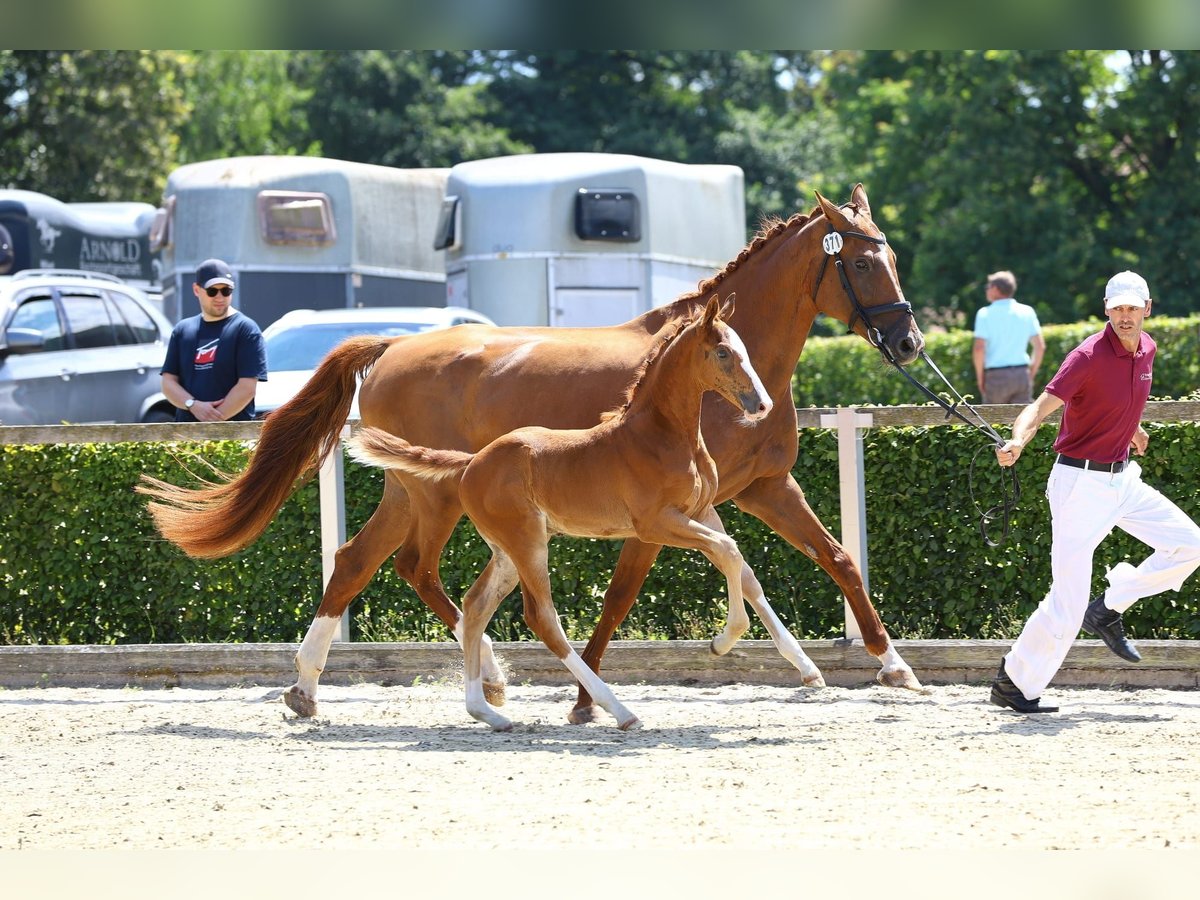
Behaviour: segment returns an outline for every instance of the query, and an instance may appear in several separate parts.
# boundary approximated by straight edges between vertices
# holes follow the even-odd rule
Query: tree
[[[1119,268],[1140,266],[1164,301],[1158,309],[1171,313],[1192,308],[1187,290],[1200,271],[1185,249],[1198,230],[1197,199],[1179,187],[1197,162],[1197,54],[1132,53],[1127,67],[1108,51],[887,52],[830,57],[829,99],[840,120],[854,123],[848,153],[872,181],[872,197],[885,200],[876,214],[912,270],[905,284],[913,302],[957,314],[969,326],[987,273],[1005,267],[1018,273],[1023,299],[1036,305],[1045,321],[1073,321],[1103,312],[1099,302],[1106,279]]]
[[[303,111],[313,92],[294,83],[288,69],[289,53],[285,51],[202,51],[183,56],[181,81],[188,114],[180,129],[180,140],[176,162],[180,164],[217,158],[247,155],[313,155],[319,152],[320,141],[312,136]]]
[[[311,93],[304,109],[312,137],[319,140],[323,156],[405,168],[444,167],[469,159],[528,152],[531,146],[513,139],[494,122],[494,108],[484,82],[469,80],[475,71],[470,53],[461,52],[371,51],[319,51],[295,54],[291,70],[294,81]]]
[[[43,192],[65,201],[158,201],[174,156],[185,108],[178,80],[180,64],[177,54],[161,51],[0,51],[0,120],[5,139],[0,144],[0,184]]]

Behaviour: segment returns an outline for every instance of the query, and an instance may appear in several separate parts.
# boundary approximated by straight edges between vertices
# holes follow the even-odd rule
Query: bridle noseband
[[[953,416],[987,436],[996,448],[1004,447],[1005,442],[974,407],[962,397],[923,349],[918,353],[954,396],[956,402],[950,403],[917,380],[897,360],[884,339],[883,334],[872,322],[871,314],[880,315],[892,312],[902,312],[916,319],[911,305],[906,299],[864,308],[848,278],[841,255],[845,238],[854,238],[882,246],[887,245],[886,236],[876,238],[854,230],[837,230],[827,221],[828,232],[821,240],[825,255],[812,294],[814,303],[829,260],[833,259],[844,291],[854,308],[848,323],[848,333],[853,331],[855,320],[861,318],[865,326],[868,340],[896,370],[921,392],[945,411],[947,420]],[[1020,487],[1015,468],[1010,466],[1007,470],[1011,478],[1011,492],[1005,494],[1001,503],[984,511],[975,497],[972,485],[978,450],[971,462],[968,484],[972,500],[981,514],[980,527],[981,535],[988,546],[998,546],[1009,533],[1010,517],[1020,496]],[[988,526],[998,518],[1002,518],[1002,535],[997,541],[988,535]],[[959,411],[960,404],[969,410],[977,421],[970,420]]]

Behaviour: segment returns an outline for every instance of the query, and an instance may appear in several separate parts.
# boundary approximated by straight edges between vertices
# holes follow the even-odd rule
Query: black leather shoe
[[[1120,613],[1110,609],[1104,605],[1104,594],[1090,601],[1084,616],[1083,623],[1084,629],[1100,638],[1113,653],[1130,662],[1141,662],[1141,655],[1124,634],[1122,617]]]
[[[1059,708],[1052,706],[1040,706],[1040,699],[1028,700],[1006,674],[1005,665],[1002,659],[995,679],[991,687],[990,702],[996,706],[1013,709],[1018,712],[1030,714],[1057,712]]]

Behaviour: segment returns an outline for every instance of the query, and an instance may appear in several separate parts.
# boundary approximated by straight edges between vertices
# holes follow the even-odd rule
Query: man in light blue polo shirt
[[[1012,271],[998,271],[987,276],[986,296],[990,304],[977,312],[974,329],[973,363],[983,404],[1028,403],[1032,401],[1033,382],[1044,355],[1045,344],[1034,308],[1014,300],[1017,283]]]

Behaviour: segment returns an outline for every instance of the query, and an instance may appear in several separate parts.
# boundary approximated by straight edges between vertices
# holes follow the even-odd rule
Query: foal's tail
[[[433,449],[413,445],[383,430],[372,427],[364,427],[346,442],[347,451],[352,458],[363,464],[380,468],[399,470],[425,480],[459,479],[474,455],[466,452],[446,449]]]
[[[147,505],[159,532],[190,556],[200,558],[224,557],[247,547],[261,535],[302,477],[310,476],[337,446],[339,434],[349,414],[358,380],[388,347],[391,340],[374,335],[348,338],[328,354],[314,374],[297,395],[266,418],[247,468],[237,477],[218,472],[216,481],[205,481],[200,488],[188,489],[144,475],[135,491],[155,499]]]

